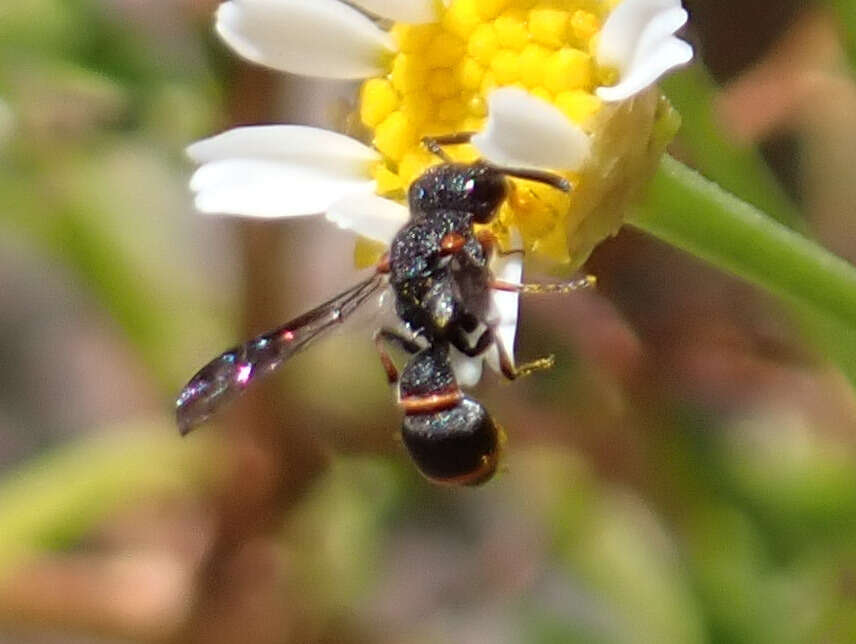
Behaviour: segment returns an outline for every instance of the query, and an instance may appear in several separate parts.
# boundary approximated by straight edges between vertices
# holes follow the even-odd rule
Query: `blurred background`
[[[31,0],[0,5],[0,642],[65,643],[154,642],[275,643],[856,642],[856,338],[832,337],[772,297],[628,227],[597,250],[586,267],[598,277],[598,292],[523,302],[517,354],[523,359],[555,352],[557,367],[508,386],[486,377],[476,393],[510,435],[505,471],[482,489],[439,489],[419,477],[396,437],[399,417],[364,325],[314,347],[212,424],[182,440],[172,422],[173,396],[196,369],[229,345],[291,318],[355,282],[352,237],[316,219],[260,223],[196,215],[186,185],[192,169],[182,154],[187,143],[237,124],[285,121],[330,126],[347,114],[354,87],[311,82],[244,66],[211,33],[216,0]],[[698,62],[663,85],[685,118],[673,154],[851,261],[856,260],[856,38],[856,3],[800,0],[686,0]]]

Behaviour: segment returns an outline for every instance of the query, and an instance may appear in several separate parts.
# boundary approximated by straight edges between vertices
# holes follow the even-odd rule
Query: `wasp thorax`
[[[486,223],[492,220],[508,193],[508,183],[504,173],[485,163],[477,162],[472,164],[442,164],[431,168],[411,184],[409,192],[409,205],[415,216],[440,210],[452,210],[471,213],[475,223]]]
[[[464,397],[456,406],[430,414],[416,414],[406,416],[403,423],[402,438],[416,465],[427,478],[440,483],[466,485],[479,485],[490,479],[496,470],[499,459],[500,445],[498,429],[482,405],[470,398]]]

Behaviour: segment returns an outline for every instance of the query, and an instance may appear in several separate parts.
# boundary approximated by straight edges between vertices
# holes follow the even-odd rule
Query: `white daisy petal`
[[[488,98],[489,115],[483,130],[472,138],[472,143],[486,159],[501,165],[535,168],[550,168],[562,170],[574,170],[579,168],[588,156],[590,148],[590,138],[557,108],[519,88],[505,87],[493,91]]]
[[[394,201],[379,196],[373,193],[364,193],[348,195],[330,205],[326,214],[327,219],[343,229],[351,230],[363,236],[388,245],[392,242],[394,236],[409,219],[409,211],[407,207]]]
[[[491,320],[496,323],[495,329],[496,341],[502,345],[505,351],[514,364],[514,343],[516,334],[519,306],[519,293],[494,290],[491,299]],[[520,254],[517,253],[505,256],[499,256],[493,261],[491,266],[496,279],[516,284],[521,282],[523,267],[523,260]],[[500,372],[498,353],[494,347],[487,354],[485,359],[496,372]],[[519,237],[512,239],[512,244],[519,243]]]
[[[191,189],[196,192],[195,206],[202,213],[227,214],[266,218],[288,217],[317,214],[325,211],[333,201],[352,195],[370,192],[375,188],[371,180],[352,181],[326,176],[322,173],[295,167],[289,164],[266,160],[236,159],[208,163],[199,168],[191,179]]]
[[[359,79],[379,74],[384,71],[383,57],[395,50],[390,34],[377,27],[372,20],[358,11],[336,0],[231,0],[220,5],[217,12],[216,29],[225,42],[244,58],[267,67],[298,74],[340,79]]]
[[[434,0],[357,0],[356,4],[379,16],[391,19],[397,22],[416,24],[435,22],[439,21]]]
[[[283,217],[322,213],[333,203],[349,195],[359,195],[372,192],[375,185],[369,174],[370,164],[378,159],[378,154],[367,146],[346,136],[320,129],[301,126],[281,125],[277,126],[256,126],[237,128],[191,145],[186,151],[192,159],[202,164],[192,177],[190,187],[196,194],[196,206],[201,212],[231,214],[261,217]]]
[[[261,125],[234,128],[215,136],[197,142],[187,147],[187,154],[195,161],[200,163],[231,158],[258,158],[279,159],[301,164],[331,167],[341,171],[359,171],[362,176],[368,176],[367,169],[370,164],[380,159],[379,154],[372,148],[351,137],[324,129],[299,125]]]
[[[669,70],[686,63],[692,58],[692,49],[690,45],[675,37],[674,33],[687,22],[687,13],[681,6],[680,0],[624,0],[611,13],[601,31],[597,54],[597,61],[599,65],[616,67],[619,71],[619,82],[615,86],[598,88],[597,95],[605,101],[616,101],[626,99],[653,83]]]
[[[450,363],[458,385],[465,388],[472,388],[476,386],[480,380],[482,375],[484,358],[483,356],[479,356],[472,358],[465,355],[453,347],[450,349]],[[496,348],[492,347],[489,352],[496,352]]]
[[[610,102],[625,100],[653,84],[668,71],[691,60],[693,56],[693,49],[688,43],[676,38],[670,38],[649,51],[646,56],[645,65],[634,65],[627,74],[623,76],[618,84],[610,87],[599,87],[596,91],[598,97],[605,101]]]

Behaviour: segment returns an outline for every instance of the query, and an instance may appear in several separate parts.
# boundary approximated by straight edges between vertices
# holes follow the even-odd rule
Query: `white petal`
[[[472,358],[465,355],[453,347],[450,349],[450,363],[457,382],[460,387],[471,388],[476,386],[480,380],[482,375],[484,356],[479,356]],[[495,348],[491,347],[490,351],[496,352]]]
[[[356,4],[375,14],[395,21],[415,24],[435,22],[439,20],[434,0],[357,0]]]
[[[379,196],[373,193],[365,193],[348,195],[332,204],[327,210],[326,217],[343,229],[351,230],[361,235],[388,245],[392,242],[394,236],[409,219],[409,211],[407,207],[394,201]]]
[[[625,100],[653,84],[668,71],[686,63],[692,59],[693,53],[692,47],[688,43],[676,38],[670,38],[648,52],[643,64],[632,66],[628,73],[623,75],[619,83],[613,86],[597,88],[596,93],[602,100],[609,102]]]
[[[505,87],[493,91],[488,98],[489,115],[483,130],[472,138],[472,142],[486,159],[501,165],[535,168],[550,168],[560,170],[574,170],[579,168],[588,156],[590,148],[590,138],[557,108],[519,88]]]
[[[369,164],[380,159],[379,154],[372,148],[351,137],[324,129],[299,125],[261,125],[234,128],[218,135],[197,142],[187,147],[187,154],[195,161],[200,163],[231,158],[264,158],[284,160],[306,165],[321,165],[343,171],[357,167],[366,177]]]
[[[652,84],[669,70],[686,63],[692,58],[692,48],[685,42],[673,36],[686,22],[688,13],[681,7],[680,0],[624,0],[610,15],[602,29],[597,52],[597,60],[600,65],[617,67],[620,74],[619,83],[612,87],[599,88],[596,94],[605,101],[623,100]]]
[[[196,206],[201,212],[232,214],[260,217],[279,217],[303,215],[324,212],[331,204],[348,195],[359,195],[373,192],[375,183],[369,177],[369,165],[379,158],[374,150],[351,138],[321,129],[302,126],[281,125],[237,128],[191,145],[186,151],[192,159],[203,164],[193,175],[189,186],[196,194]]]
[[[336,0],[231,0],[220,5],[217,12],[216,29],[225,42],[244,58],[265,66],[298,74],[341,79],[353,79],[369,77],[384,72],[383,57],[394,50],[393,38],[360,12]]]
[[[491,299],[491,319],[495,326],[496,341],[502,345],[505,351],[514,364],[514,343],[516,334],[519,308],[519,293],[494,290]],[[517,253],[505,256],[497,256],[492,263],[492,268],[496,279],[516,284],[521,282],[523,267],[523,260],[520,254]],[[486,355],[487,362],[496,372],[500,372],[498,353],[493,347]],[[519,236],[513,235],[512,244],[519,244]]]
[[[632,59],[642,34],[650,23],[660,14],[682,6],[680,0],[623,0],[609,15],[601,30],[596,55],[599,64],[623,67]]]
[[[322,213],[328,208],[331,202],[349,196],[374,191],[374,183],[368,180],[350,181],[326,177],[322,174],[310,170],[296,169],[290,165],[273,161],[237,159],[207,163],[198,169],[191,179],[191,189],[196,193],[195,206],[202,213],[228,214],[267,218],[289,217]]]

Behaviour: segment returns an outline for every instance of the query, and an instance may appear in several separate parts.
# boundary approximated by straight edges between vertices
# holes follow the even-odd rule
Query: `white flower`
[[[242,56],[256,63],[287,72],[328,78],[353,79],[383,75],[388,72],[387,64],[396,47],[392,38],[363,13],[337,0],[231,0],[221,4],[217,13],[216,29],[226,43]],[[688,20],[679,0],[623,0],[611,13],[601,29],[596,57],[598,64],[617,68],[619,76],[617,85],[597,88],[598,97],[609,102],[627,99],[652,84],[666,72],[690,61],[693,48],[673,35]],[[440,20],[434,0],[362,0],[354,3],[379,16],[406,23],[426,23]]]
[[[619,101],[630,97],[654,83],[669,70],[689,62],[693,55],[692,47],[673,35],[687,22],[687,13],[681,6],[680,0],[624,0],[610,14],[601,31],[597,54],[597,60],[600,65],[617,67],[620,81],[614,86],[597,88],[596,94],[605,101]]]
[[[303,126],[281,125],[238,128],[189,146],[188,153],[200,166],[191,180],[197,208],[202,212],[273,218],[322,214],[339,226],[388,245],[408,217],[407,209],[397,203],[377,196],[370,170],[380,161],[389,161],[389,151],[381,144],[391,133],[374,131],[378,151],[346,136]],[[364,13],[337,0],[231,0],[219,6],[215,28],[227,44],[250,61],[284,71],[329,78],[351,79],[389,76],[396,85],[392,67],[397,42]],[[483,157],[499,165],[573,171],[584,168],[593,148],[591,136],[557,107],[521,89],[506,86],[487,95],[488,119],[472,142]],[[624,0],[610,15],[600,31],[596,58],[599,65],[613,67],[619,72],[617,85],[595,89],[602,101],[624,101],[645,89],[670,69],[689,60],[693,50],[673,35],[687,20],[679,0]],[[355,3],[376,16],[413,23],[441,22],[442,12],[455,10],[454,0],[439,3],[435,0],[359,0]],[[495,326],[498,341],[513,356],[519,294],[496,291],[492,300],[491,324]],[[522,259],[518,253],[498,258],[491,267],[500,279],[516,283],[522,278]],[[461,384],[473,384],[481,373],[481,361],[456,361]],[[499,368],[495,346],[485,356],[492,367]]]

